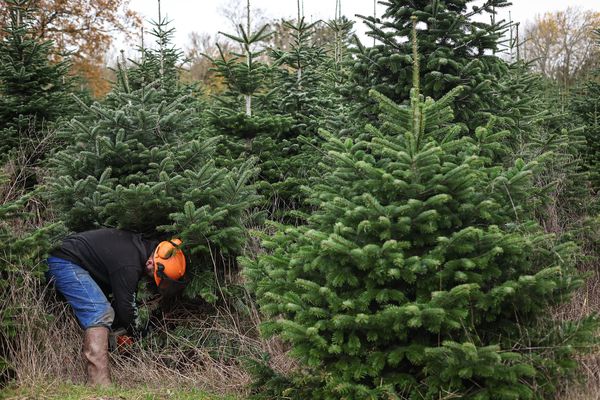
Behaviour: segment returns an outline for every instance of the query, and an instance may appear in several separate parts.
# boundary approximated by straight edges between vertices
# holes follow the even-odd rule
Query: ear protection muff
[[[168,282],[185,283],[186,260],[182,250],[178,247],[183,243],[179,238],[165,241],[159,243],[155,250],[153,255],[154,267],[154,278],[156,283],[159,288]]]
[[[179,250],[178,248],[183,242],[179,239],[171,239],[173,240],[162,241],[157,247],[156,255],[162,259],[169,259],[175,252]]]

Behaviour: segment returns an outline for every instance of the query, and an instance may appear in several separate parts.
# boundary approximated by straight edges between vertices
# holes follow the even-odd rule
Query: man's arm
[[[137,317],[137,309],[136,300],[137,286],[141,276],[138,266],[126,266],[114,272],[110,277],[114,302],[114,307],[117,319],[123,327],[127,330],[130,335],[135,335],[136,331],[135,321]]]

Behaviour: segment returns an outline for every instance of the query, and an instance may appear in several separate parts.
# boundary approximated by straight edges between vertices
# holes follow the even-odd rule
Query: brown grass
[[[580,365],[579,373],[584,382],[583,384],[573,384],[564,388],[564,393],[558,398],[562,400],[583,400],[600,399],[600,349],[598,349],[579,359]],[[591,314],[600,312],[600,276],[597,271],[594,271],[592,276],[587,280],[586,285],[577,292],[570,303],[560,309],[557,313],[557,318],[573,320],[578,319]]]
[[[83,377],[82,363],[79,354],[82,341],[81,330],[65,303],[48,301],[48,289],[36,274],[21,265],[14,268],[5,281],[7,285],[0,304],[0,314],[14,313],[12,321],[16,329],[13,336],[8,332],[2,332],[3,340],[7,345],[7,351],[13,376],[19,384],[27,386],[46,381],[61,380],[80,381]]]
[[[590,229],[584,234],[580,234],[576,241],[580,245],[584,257],[579,260],[578,269],[583,273],[589,275],[583,287],[576,292],[570,302],[556,310],[554,316],[558,320],[577,320],[594,313],[600,314],[600,259],[600,249],[598,245],[600,241],[600,217],[589,223]],[[585,400],[600,399],[600,348],[596,348],[586,355],[579,358],[580,368],[578,373],[583,383],[566,386],[558,400]],[[577,218],[573,217],[571,221],[571,226],[575,225]]]

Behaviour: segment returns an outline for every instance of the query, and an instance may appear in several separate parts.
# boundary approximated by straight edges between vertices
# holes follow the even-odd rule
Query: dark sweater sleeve
[[[135,266],[126,266],[113,273],[110,277],[114,300],[113,305],[118,321],[131,335],[135,335],[136,327],[137,309],[136,300],[137,286],[140,279],[139,267]]]

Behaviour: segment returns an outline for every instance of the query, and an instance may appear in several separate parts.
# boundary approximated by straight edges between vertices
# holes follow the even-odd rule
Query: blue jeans
[[[78,320],[83,329],[94,327],[103,326],[110,329],[115,316],[114,311],[103,292],[87,271],[78,265],[66,260],[52,256],[47,259],[48,269],[46,276],[64,296],[73,309]]]

